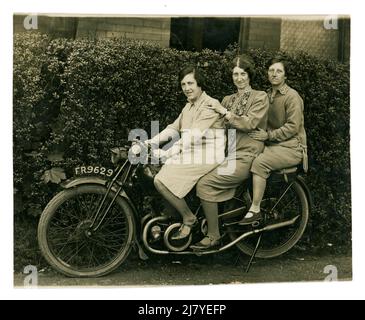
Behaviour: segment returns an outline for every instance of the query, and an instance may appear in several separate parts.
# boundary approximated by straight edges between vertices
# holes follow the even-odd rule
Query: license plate
[[[91,165],[87,166],[83,166],[77,167],[74,169],[75,173],[75,175],[93,175],[91,174],[101,175],[109,177],[113,175],[114,171],[113,169],[109,169],[101,166],[94,166]]]

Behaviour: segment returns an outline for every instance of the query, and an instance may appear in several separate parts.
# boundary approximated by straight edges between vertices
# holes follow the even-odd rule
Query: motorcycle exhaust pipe
[[[155,224],[154,223],[168,220],[168,217],[166,216],[160,216],[153,218],[148,222],[147,223],[143,230],[142,237],[142,239],[143,243],[148,250],[153,253],[158,254],[170,254],[170,252],[165,250],[159,250],[152,248],[149,244],[147,239],[148,237],[148,231],[151,225]]]
[[[271,231],[280,228],[292,225],[293,224],[299,219],[299,215],[290,220],[275,224],[266,226],[261,230],[266,231]]]
[[[159,254],[166,254],[189,255],[194,254],[198,256],[215,253],[221,252],[230,248],[237,243],[250,236],[255,234],[273,230],[285,227],[292,225],[298,220],[300,216],[298,215],[292,219],[287,221],[282,222],[266,226],[263,228],[250,231],[243,234],[233,241],[224,246],[220,248],[215,250],[190,252],[190,251],[175,252],[171,252],[163,250],[157,250],[150,247],[147,240],[147,229],[146,226],[143,235],[143,240],[144,244],[148,250],[154,253]],[[148,224],[149,225],[157,221],[162,221],[167,219],[163,217],[158,217],[151,220]]]
[[[251,231],[247,232],[243,234],[233,241],[222,247],[216,250],[197,252],[194,253],[198,255],[202,255],[220,252],[228,249],[244,239],[250,236],[255,234],[260,233],[267,231],[271,231],[277,229],[285,227],[292,225],[298,220],[299,216],[299,215],[290,220],[274,224],[266,226],[263,228],[259,229],[255,229]]]

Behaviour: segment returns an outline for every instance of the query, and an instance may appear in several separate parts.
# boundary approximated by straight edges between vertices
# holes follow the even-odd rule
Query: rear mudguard
[[[297,182],[302,186],[307,196],[307,197],[309,204],[309,211],[311,214],[313,207],[313,199],[310,190],[303,177],[298,175],[296,178]]]
[[[84,184],[93,185],[101,185],[106,187],[108,181],[98,176],[87,176],[85,177],[75,177],[65,181],[61,184],[62,188],[67,189],[68,189],[81,185],[86,185]],[[124,190],[122,189],[119,195],[125,199],[131,207],[135,215],[136,218],[137,216],[137,211],[133,203],[130,198]],[[117,188],[114,186],[112,186],[111,190],[115,193],[117,192]]]

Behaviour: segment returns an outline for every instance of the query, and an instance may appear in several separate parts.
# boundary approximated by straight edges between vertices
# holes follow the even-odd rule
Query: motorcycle
[[[125,261],[133,248],[137,249],[140,259],[149,259],[146,253],[168,255],[203,255],[219,253],[235,246],[243,253],[251,257],[246,269],[247,273],[254,258],[270,258],[278,256],[290,250],[301,238],[306,228],[310,214],[311,202],[310,192],[297,167],[289,168],[273,173],[268,181],[268,186],[262,204],[263,219],[245,227],[238,224],[250,205],[252,196],[252,189],[249,184],[243,184],[237,191],[234,198],[219,205],[219,221],[222,238],[221,244],[217,247],[201,250],[194,250],[189,247],[203,238],[207,233],[207,223],[198,199],[194,194],[194,190],[187,195],[186,200],[198,220],[189,236],[180,240],[172,240],[171,236],[180,228],[182,222],[179,214],[166,212],[162,199],[154,187],[153,179],[160,166],[133,160],[143,155],[152,160],[152,150],[142,142],[136,141],[131,145],[112,149],[112,162],[116,165],[114,170],[96,166],[82,166],[75,169],[75,176],[62,184],[63,190],[54,196],[43,211],[38,226],[38,239],[41,252],[49,264],[58,271],[70,277],[100,277],[112,272]]]

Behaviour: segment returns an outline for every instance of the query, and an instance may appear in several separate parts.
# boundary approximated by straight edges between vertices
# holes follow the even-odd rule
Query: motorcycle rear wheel
[[[130,206],[124,198],[118,196],[105,219],[98,230],[90,234],[90,228],[92,217],[106,192],[106,187],[95,185],[82,185],[74,188],[61,191],[48,203],[41,216],[38,227],[38,240],[41,251],[48,263],[58,271],[70,277],[98,277],[110,273],[123,263],[130,253],[135,233],[135,224],[133,212]],[[111,191],[106,200],[112,199],[115,194]]]
[[[306,193],[303,187],[297,180],[287,183],[283,180],[268,184],[267,192],[261,204],[261,209],[266,215],[267,219],[265,224],[268,225],[277,223],[281,221],[286,221],[298,217],[297,221],[291,226],[266,232],[262,235],[261,244],[255,256],[258,258],[271,258],[276,257],[285,253],[295,246],[302,237],[308,223],[310,207]],[[257,241],[257,236],[253,236],[241,241],[236,244],[237,248],[246,255],[252,255]],[[239,233],[232,230],[237,228],[229,228],[229,235],[232,240],[236,239],[239,234],[242,234],[244,227],[248,232],[251,226],[243,227]]]

